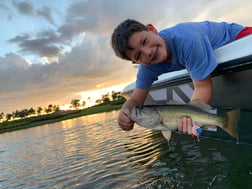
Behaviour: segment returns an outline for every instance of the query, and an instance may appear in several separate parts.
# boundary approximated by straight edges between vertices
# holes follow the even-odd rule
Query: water
[[[0,188],[20,188],[24,189],[39,188],[51,188],[106,189],[118,188],[122,189],[137,188],[160,189],[164,188],[223,189],[251,188],[252,182],[252,146],[232,143],[203,138],[198,142],[196,138],[181,134],[173,134],[169,146],[159,132],[149,130],[136,126],[134,130],[129,132],[125,132],[118,128],[116,121],[118,111],[113,112],[97,114],[60,122],[22,130],[6,133],[0,135]]]

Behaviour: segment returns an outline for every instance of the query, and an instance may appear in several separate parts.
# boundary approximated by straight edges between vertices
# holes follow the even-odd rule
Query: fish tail
[[[233,137],[237,139],[238,141],[238,135],[237,126],[240,116],[240,109],[235,109],[231,111],[230,111],[225,114],[226,120],[226,124],[223,129]]]

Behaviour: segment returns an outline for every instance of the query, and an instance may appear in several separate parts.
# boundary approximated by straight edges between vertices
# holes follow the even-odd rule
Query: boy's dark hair
[[[133,50],[132,47],[129,46],[128,41],[130,37],[134,32],[147,31],[147,27],[143,24],[135,20],[129,19],[128,19],[124,21],[116,27],[112,35],[111,41],[112,47],[116,55],[123,59],[130,60],[131,60],[126,54],[126,50]]]

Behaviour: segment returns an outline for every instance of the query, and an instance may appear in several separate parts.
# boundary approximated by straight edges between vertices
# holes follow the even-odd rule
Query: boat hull
[[[214,91],[213,96],[211,100],[210,105],[214,107],[228,107],[235,108],[248,109],[252,110],[252,61],[249,65],[247,61],[246,66],[241,65],[234,68],[221,67],[219,67],[214,71],[212,75],[212,79],[214,87]],[[183,103],[188,103],[192,97],[193,89],[193,85],[191,80],[187,73],[178,78],[154,84],[153,85],[147,98],[144,104],[163,104],[168,102],[172,100],[177,101]],[[128,90],[123,91],[123,96],[129,97],[133,90]]]

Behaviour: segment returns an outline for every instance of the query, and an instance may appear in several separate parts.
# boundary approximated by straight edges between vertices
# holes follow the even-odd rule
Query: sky
[[[1,30],[0,41],[0,112],[10,113],[15,110],[42,107],[52,104],[64,105],[70,103],[72,99],[85,99],[89,97],[97,99],[107,92],[116,91],[121,91],[126,85],[135,80],[137,69],[129,62],[121,60],[114,55],[110,42],[112,32],[117,25],[128,18],[135,19],[145,24],[151,23],[159,30],[169,27],[181,22],[210,20],[217,21],[235,22],[247,26],[252,26],[251,11],[252,1],[248,0],[168,0],[52,0],[0,0],[0,26]]]

